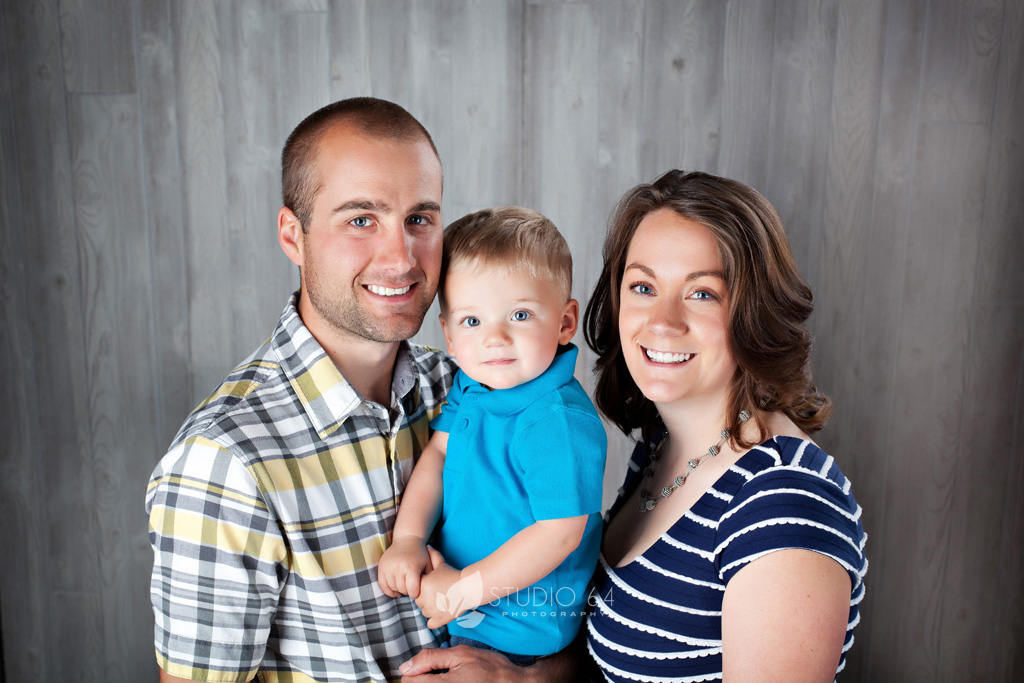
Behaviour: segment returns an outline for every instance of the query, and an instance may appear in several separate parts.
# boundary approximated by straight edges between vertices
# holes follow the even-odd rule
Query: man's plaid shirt
[[[391,409],[361,400],[299,319],[294,294],[270,339],[228,377],[214,393],[190,415],[151,477],[146,504],[155,559],[151,585],[158,664],[171,675],[203,681],[248,681],[259,671],[262,682],[359,681],[397,680],[399,663],[435,640],[410,598],[390,599],[377,586],[377,562],[389,541],[399,499],[417,457],[428,440],[428,421],[438,413],[456,368],[443,354],[403,342],[394,371]]]

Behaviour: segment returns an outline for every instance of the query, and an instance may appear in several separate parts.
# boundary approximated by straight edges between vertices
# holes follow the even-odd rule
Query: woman
[[[831,403],[812,384],[809,361],[810,336],[804,325],[812,310],[810,290],[798,273],[777,214],[764,197],[740,183],[701,173],[669,172],[650,185],[637,186],[621,200],[604,247],[604,268],[584,317],[586,340],[599,356],[596,404],[625,434],[641,433],[623,488],[607,523],[587,633],[589,653],[607,679],[615,681],[724,680],[830,681],[842,669],[863,594],[864,536],[859,509],[839,468],[810,438],[826,421]]]

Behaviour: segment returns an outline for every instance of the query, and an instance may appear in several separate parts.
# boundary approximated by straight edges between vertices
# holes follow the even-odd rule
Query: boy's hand
[[[425,544],[418,539],[410,537],[401,537],[393,540],[392,544],[383,554],[378,565],[378,582],[384,593],[391,597],[407,595],[415,599],[420,595],[420,576],[428,569],[429,559]]]
[[[431,570],[421,577],[420,595],[416,602],[423,614],[428,619],[427,626],[433,629],[447,624],[463,613],[480,605],[483,601],[483,591],[482,578],[479,572],[463,578],[459,571],[446,564],[439,552],[428,546]]]

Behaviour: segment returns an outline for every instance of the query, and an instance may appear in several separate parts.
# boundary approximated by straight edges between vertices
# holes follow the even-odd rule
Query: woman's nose
[[[666,335],[681,334],[687,330],[686,312],[684,303],[673,298],[661,298],[650,308],[649,325],[653,331]]]

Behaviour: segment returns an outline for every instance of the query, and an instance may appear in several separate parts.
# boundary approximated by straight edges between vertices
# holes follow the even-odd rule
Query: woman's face
[[[729,293],[717,244],[709,229],[668,209],[661,209],[647,215],[640,224],[629,246],[620,290],[619,331],[625,362],[639,390],[662,410],[673,404],[726,400],[738,368],[729,346]]]

